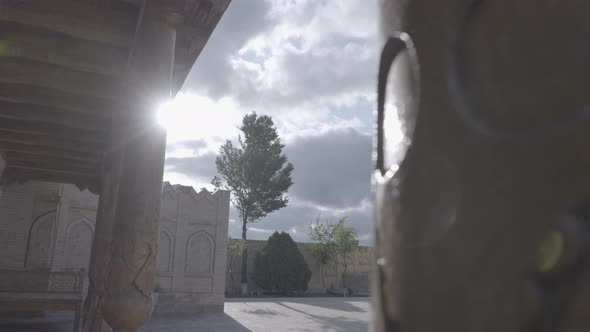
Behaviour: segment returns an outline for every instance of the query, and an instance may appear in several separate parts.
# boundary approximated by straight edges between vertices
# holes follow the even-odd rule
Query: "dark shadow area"
[[[297,298],[293,298],[285,299],[285,301],[280,301],[280,299],[276,299],[281,302],[288,303],[296,303],[328,309],[337,310],[347,312],[355,312],[364,313],[368,311],[358,307],[349,302],[361,301],[359,299],[351,298],[342,298],[338,298],[339,301],[333,300],[336,298],[326,298],[330,300],[324,300],[324,298],[317,298],[312,301],[308,299],[304,298],[299,299]]]
[[[282,302],[277,302],[277,304],[286,308],[297,312],[320,324],[322,330],[334,330],[340,332],[364,332],[368,331],[368,324],[360,320],[355,319],[351,319],[347,317],[341,316],[333,317],[318,315],[316,315],[297,309]],[[305,331],[308,332],[316,332],[314,331]]]
[[[216,332],[252,332],[250,330],[228,315],[224,313],[203,313],[201,314],[196,314],[190,317],[177,317],[155,318],[149,321],[140,331],[145,332],[160,332],[164,331],[187,332],[199,331]]]
[[[72,331],[73,327],[71,323],[65,323],[39,322],[31,323],[21,322],[23,323],[5,324],[0,323],[0,331],[5,332],[59,332]]]
[[[190,317],[176,317],[154,318],[147,322],[140,331],[145,332],[161,332],[165,331],[186,332],[200,331],[215,332],[252,332],[228,315],[223,313],[203,313],[201,314],[196,314]],[[73,329],[73,314],[66,312],[48,312],[45,317],[25,318],[4,316],[0,318],[0,332],[71,332]]]
[[[73,329],[73,324],[74,316],[72,312],[50,311],[43,316],[35,317],[25,317],[22,315],[16,315],[12,316],[8,314],[3,314],[0,318],[0,331],[5,332],[71,332]]]
[[[249,314],[265,316],[285,316],[285,315],[276,311],[267,309],[249,309],[247,310],[242,310],[242,312]]]

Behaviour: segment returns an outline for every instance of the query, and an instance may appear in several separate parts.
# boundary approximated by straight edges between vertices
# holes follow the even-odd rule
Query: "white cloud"
[[[287,135],[304,130],[310,134],[317,134],[329,129],[350,126],[367,131],[371,126],[366,120],[369,116],[355,119],[334,110],[353,105],[360,98],[374,100],[374,88],[373,79],[376,74],[377,42],[376,3],[361,1],[288,1],[234,0],[215,34],[201,57],[205,56],[204,62],[199,59],[185,88],[208,97],[219,98],[220,95],[232,98],[242,113],[255,110],[261,113],[273,115],[280,128]],[[219,90],[212,95],[206,93],[211,85],[208,81],[222,79],[225,85],[212,84]],[[209,71],[217,70],[215,77],[209,77]],[[197,80],[200,71],[205,75],[202,81]],[[216,46],[221,54],[213,55]],[[221,59],[226,59],[222,66],[217,62]],[[371,108],[364,111],[370,114]],[[197,85],[190,82],[199,81]]]
[[[253,232],[265,234],[272,234],[274,231],[266,229],[259,228],[255,227],[248,227],[248,230]]]

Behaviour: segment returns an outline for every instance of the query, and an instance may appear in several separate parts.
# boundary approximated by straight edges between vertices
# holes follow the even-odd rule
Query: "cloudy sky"
[[[350,0],[344,1],[300,0],[233,0],[192,70],[183,89],[166,112],[172,115],[163,117],[169,128],[165,181],[194,186],[196,190],[205,187],[211,189],[210,180],[216,173],[214,161],[219,148],[226,139],[236,140],[241,117],[251,111],[272,116],[285,145],[284,151],[295,168],[293,176],[294,184],[289,191],[290,205],[249,226],[248,237],[254,239],[266,239],[274,230],[287,231],[298,241],[307,241],[306,226],[318,217],[334,221],[348,215],[348,222],[358,229],[361,242],[368,244],[372,242],[372,204],[370,199],[371,149],[372,114],[377,63],[376,28],[376,1]],[[239,237],[241,228],[237,212],[232,208],[230,215],[230,236]]]

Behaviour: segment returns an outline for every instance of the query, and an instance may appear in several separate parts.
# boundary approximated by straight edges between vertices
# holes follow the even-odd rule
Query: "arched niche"
[[[205,276],[211,276],[213,273],[213,256],[215,251],[213,238],[210,234],[204,231],[199,231],[192,235],[187,242],[186,257],[185,270],[186,274]]]
[[[85,218],[80,218],[69,224],[66,230],[66,239],[64,251],[65,257],[65,268],[75,270],[82,268],[88,270],[91,250],[94,232],[94,229],[91,223]]]
[[[56,219],[56,211],[54,210],[39,215],[32,223],[28,231],[27,246],[25,254],[24,267],[32,269],[43,269],[49,267],[51,259],[52,240]]]
[[[172,267],[173,247],[173,243],[174,243],[172,235],[166,231],[162,230],[159,234],[159,238],[158,251],[156,261],[156,268],[158,272],[170,272]]]

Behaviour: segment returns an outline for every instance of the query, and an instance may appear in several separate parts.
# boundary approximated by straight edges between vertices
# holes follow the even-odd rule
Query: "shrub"
[[[300,295],[307,290],[308,284],[311,277],[311,272],[304,258],[296,244],[288,233],[282,232],[281,233],[275,232],[268,240],[266,245],[262,251],[258,253],[255,259],[254,266],[255,274],[254,279],[258,286],[267,291],[276,292],[286,295],[293,293]]]

